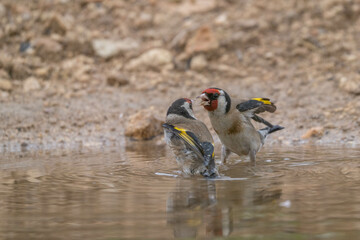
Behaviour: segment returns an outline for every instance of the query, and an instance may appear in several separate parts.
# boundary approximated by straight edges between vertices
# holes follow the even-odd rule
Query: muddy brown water
[[[16,153],[1,153],[0,168],[0,239],[157,239],[190,238],[207,239],[216,238],[243,239],[360,239],[360,148],[302,146],[298,147],[265,147],[258,157],[258,163],[255,168],[233,155],[227,167],[220,167],[221,178],[214,180],[207,180],[200,177],[185,177],[181,176],[170,152],[163,146],[157,146],[150,142],[142,145],[130,144],[134,146],[89,150],[48,152],[36,151],[27,151]]]

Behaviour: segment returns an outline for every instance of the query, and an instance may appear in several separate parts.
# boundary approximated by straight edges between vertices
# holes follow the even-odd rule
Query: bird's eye
[[[214,98],[218,98],[219,96],[218,92],[217,94],[216,92],[214,95]]]

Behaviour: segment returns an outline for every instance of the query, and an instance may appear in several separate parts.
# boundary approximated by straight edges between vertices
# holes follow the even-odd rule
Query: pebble
[[[33,77],[31,77],[27,78],[24,82],[23,87],[24,92],[28,92],[36,90],[39,90],[41,88],[40,84],[37,79]]]
[[[27,78],[31,76],[31,70],[26,64],[21,61],[17,61],[17,60],[13,62],[12,61],[11,72],[11,77],[14,79],[18,80],[22,80]]]
[[[355,74],[352,78],[348,77],[341,77],[339,83],[339,87],[345,91],[354,94],[360,94],[360,74],[357,74],[357,77]]]
[[[40,56],[42,59],[51,60],[57,60],[61,58],[59,54],[63,49],[62,45],[55,40],[52,39],[47,37],[40,37],[42,38],[35,39],[34,42],[34,47],[36,55]]]
[[[92,42],[92,46],[94,51],[96,55],[105,59],[107,59],[115,56],[121,53],[139,48],[139,43],[133,39],[128,38],[126,39],[121,40],[101,39],[94,39]]]
[[[55,34],[65,35],[67,31],[68,28],[65,22],[61,16],[57,15],[53,15],[49,20],[45,28],[44,33],[46,34],[50,34],[57,33]]]
[[[9,75],[5,70],[1,69],[0,70],[0,78],[8,79],[9,77]]]
[[[43,68],[37,68],[34,72],[36,76],[43,77],[47,77],[49,75],[50,69],[46,67],[41,67]]]
[[[217,1],[215,0],[199,0],[195,1],[191,0],[187,0],[185,1],[178,1],[182,3],[174,5],[176,11],[186,16],[190,15],[194,13],[199,13],[209,11],[217,7]]]
[[[113,73],[107,77],[107,84],[110,86],[116,86],[118,87],[123,86],[129,84],[129,80],[124,74],[118,73]]]
[[[240,23],[241,28],[245,30],[251,30],[257,28],[259,25],[257,20],[253,19],[249,19],[245,20],[242,20]]]
[[[190,67],[192,70],[199,71],[204,70],[208,64],[206,57],[202,54],[194,56],[191,60]]]
[[[125,67],[125,69],[130,70],[146,68],[151,68],[160,69],[166,67],[172,67],[172,55],[170,51],[166,49],[160,48],[156,48],[148,51],[144,53],[138,57],[131,60],[129,62]]]
[[[226,14],[222,14],[217,17],[216,18],[214,21],[215,24],[220,26],[225,25],[228,23],[228,16]]]
[[[11,91],[13,89],[13,85],[12,85],[11,81],[4,79],[0,79],[0,89],[6,91]]]
[[[0,4],[0,18],[4,17],[6,14],[6,10],[5,6],[1,3]]]

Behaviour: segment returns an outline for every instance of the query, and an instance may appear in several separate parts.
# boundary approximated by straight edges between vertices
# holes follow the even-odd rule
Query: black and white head
[[[230,97],[224,90],[217,88],[209,88],[205,90],[204,90],[200,96],[201,100],[201,104],[207,111],[211,112],[215,112],[223,114],[226,114],[230,109],[231,105],[231,101]]]
[[[193,112],[192,104],[192,100],[187,98],[180,98],[173,102],[171,106],[169,108],[167,112],[167,117],[172,114],[180,116],[191,119],[196,119]]]

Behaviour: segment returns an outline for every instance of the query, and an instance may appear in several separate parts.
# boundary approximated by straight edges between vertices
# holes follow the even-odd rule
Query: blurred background
[[[360,0],[354,0],[125,0],[0,0],[0,239],[166,239],[174,238],[289,239],[358,239],[360,234],[360,177],[359,156],[360,130]],[[238,98],[267,97],[277,104],[276,113],[262,115],[267,121],[286,127],[282,131],[272,134],[259,154],[256,168],[234,155],[226,165],[218,166],[222,177],[215,181],[198,178],[177,177],[179,169],[164,141],[161,125],[170,104],[179,97],[195,98],[207,87],[219,87]],[[195,102],[195,115],[210,127],[206,112]],[[220,143],[211,127],[218,161]]]
[[[265,117],[271,122],[285,126],[286,130],[272,136],[270,142],[290,145],[309,141],[317,143],[359,143],[360,81],[360,2],[348,0],[321,0],[317,1],[275,0],[271,1],[261,0],[130,0],[126,1],[96,0],[1,0],[0,5],[0,139],[1,144],[0,151],[14,151],[24,148],[55,148],[60,145],[70,147],[81,145],[89,146],[118,143],[125,134],[137,139],[148,139],[163,133],[159,126],[171,102],[180,97],[194,98],[208,87],[221,87],[235,97],[268,97],[277,103],[278,109],[276,113]],[[209,124],[207,116],[199,106],[195,106],[195,114],[202,120]],[[133,129],[152,126],[153,131],[144,135]]]

